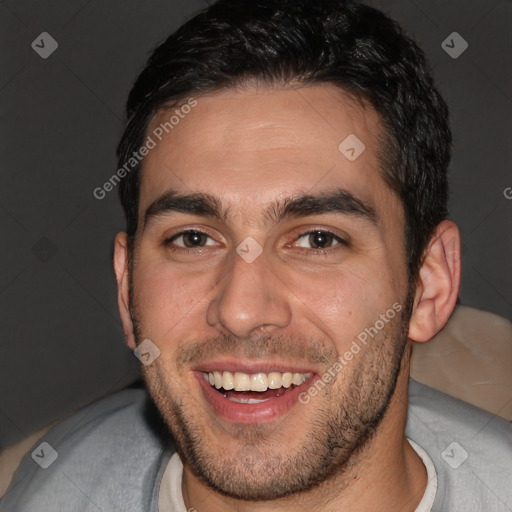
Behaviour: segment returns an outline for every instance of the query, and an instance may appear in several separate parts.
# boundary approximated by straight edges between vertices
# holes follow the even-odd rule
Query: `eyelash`
[[[301,248],[308,252],[308,254],[323,256],[349,246],[349,243],[345,240],[331,231],[324,229],[313,229],[300,234],[297,239],[298,240],[306,236],[316,233],[328,234],[329,235],[339,242],[336,246],[325,249],[311,249]],[[183,235],[193,233],[202,234],[210,238],[212,238],[209,234],[204,231],[197,229],[188,229],[179,232],[165,239],[162,245],[172,252],[199,253],[203,252],[206,247],[188,248],[176,247],[171,245],[173,241]]]

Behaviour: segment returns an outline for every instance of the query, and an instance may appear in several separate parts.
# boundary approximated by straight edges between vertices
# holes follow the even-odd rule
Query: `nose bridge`
[[[276,276],[263,253],[253,260],[246,260],[236,252],[229,262],[230,267],[221,282],[208,308],[207,319],[209,325],[226,329],[236,336],[246,338],[250,336],[251,332],[263,326],[268,330],[273,330],[287,326],[291,319],[291,313],[289,305],[286,299],[285,287]],[[246,248],[242,243],[239,250]]]

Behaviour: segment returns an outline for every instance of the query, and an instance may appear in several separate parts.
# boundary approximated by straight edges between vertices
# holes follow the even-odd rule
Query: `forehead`
[[[378,137],[382,130],[379,116],[373,109],[354,100],[334,86],[320,85],[311,87],[278,89],[265,87],[256,87],[231,91],[223,91],[195,98],[196,106],[176,112],[179,106],[159,111],[149,126],[147,133],[157,143],[146,157],[142,172],[139,209],[142,213],[148,205],[166,191],[171,189],[186,194],[202,192],[217,196],[244,223],[258,223],[256,212],[277,199],[305,193],[310,194],[341,187],[371,204],[396,200],[380,176],[378,157]]]

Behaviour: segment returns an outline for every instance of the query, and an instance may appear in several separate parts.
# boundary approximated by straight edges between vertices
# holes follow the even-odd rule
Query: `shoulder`
[[[155,491],[154,487],[172,451],[170,441],[165,441],[164,428],[146,391],[142,389],[126,389],[91,404],[60,423],[46,434],[29,452],[20,465],[6,494],[0,503],[0,511],[29,511],[72,510],[76,511],[119,510],[122,502],[122,510],[150,510]]]
[[[411,380],[409,388],[409,404],[406,435],[425,449],[434,463],[438,477],[438,498],[445,507],[450,506],[450,510],[508,510],[505,504],[512,503],[512,424],[501,418],[425,385]]]

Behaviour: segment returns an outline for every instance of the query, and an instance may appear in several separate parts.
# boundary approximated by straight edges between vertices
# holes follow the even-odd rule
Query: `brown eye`
[[[186,247],[194,247],[203,246],[205,241],[207,237],[204,233],[198,232],[187,232],[182,235],[183,242]]]
[[[325,248],[324,245],[331,246],[334,239],[333,235],[329,233],[319,231],[314,233],[309,234],[309,241],[311,245],[315,248]]]
[[[207,240],[212,238],[208,234],[201,231],[195,230],[187,230],[176,234],[169,238],[164,241],[165,247],[174,246],[178,248],[190,249],[199,248],[207,246],[215,245],[214,243],[206,244]]]
[[[299,247],[310,248],[320,250],[325,250],[337,245],[342,244],[347,245],[345,241],[336,235],[328,231],[322,230],[315,230],[303,234],[298,237],[300,241],[302,238],[302,243],[298,244]]]

